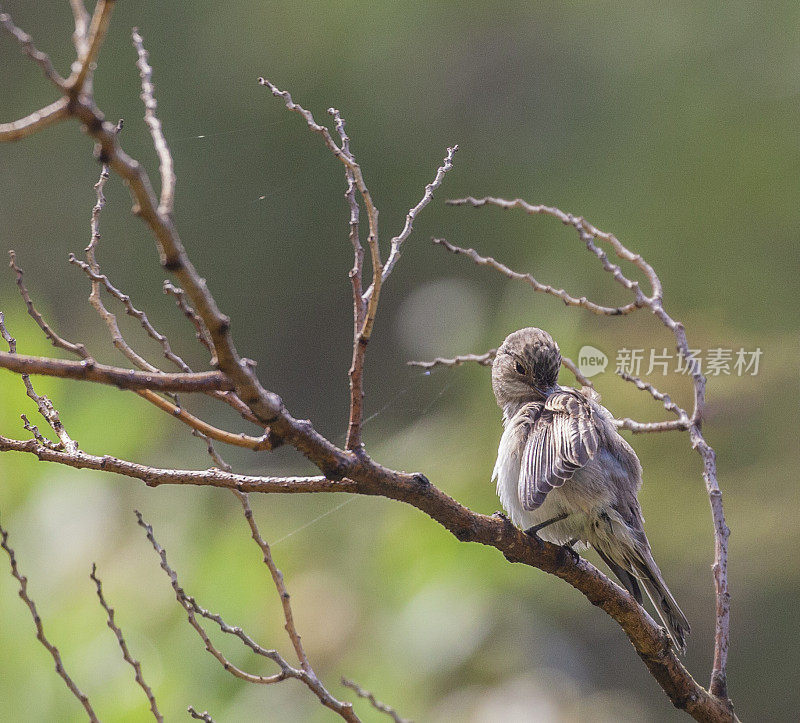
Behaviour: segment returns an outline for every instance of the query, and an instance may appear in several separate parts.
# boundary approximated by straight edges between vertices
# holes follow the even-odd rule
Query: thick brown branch
[[[43,460],[57,462],[79,468],[102,470],[140,479],[152,486],[163,484],[187,484],[223,487],[243,492],[298,493],[342,491],[389,498],[405,502],[423,511],[463,541],[476,542],[494,547],[510,560],[538,568],[565,580],[619,623],[653,676],[675,705],[702,721],[731,721],[735,719],[727,701],[713,696],[696,683],[677,657],[664,631],[632,597],[584,559],[573,560],[561,547],[541,542],[526,535],[503,518],[484,516],[469,510],[433,486],[421,475],[394,472],[382,467],[366,457],[355,459],[343,468],[344,479],[335,482],[322,476],[299,478],[264,478],[230,474],[214,469],[202,471],[163,470],[107,457],[98,457],[81,453],[73,455],[43,447],[34,440],[18,441],[0,436],[0,451],[15,451],[31,453]]]
[[[92,361],[75,361],[23,355],[0,352],[0,367],[16,373],[49,376],[101,383],[131,390],[142,389],[164,392],[198,392],[231,390],[233,385],[222,372],[214,371],[187,374],[181,373],[153,373],[130,370],[105,365]]]

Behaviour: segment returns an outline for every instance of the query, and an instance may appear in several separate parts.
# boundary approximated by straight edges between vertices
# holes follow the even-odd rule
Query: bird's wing
[[[537,414],[531,419],[531,427],[523,453],[519,483],[520,498],[525,510],[533,510],[541,506],[550,490],[561,485],[573,476],[574,472],[587,464],[594,456],[598,447],[598,433],[590,404],[578,391],[564,389],[549,396],[542,407],[537,404]]]

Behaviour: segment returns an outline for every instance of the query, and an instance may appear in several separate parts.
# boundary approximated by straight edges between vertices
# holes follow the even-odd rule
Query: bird
[[[644,530],[644,521],[637,495],[642,483],[642,468],[636,453],[617,431],[612,414],[600,403],[598,394],[588,386],[580,390],[558,385],[557,379],[561,363],[560,349],[548,332],[531,326],[511,333],[498,349],[492,365],[492,389],[503,414],[504,428],[492,477],[503,507],[514,525],[543,540],[564,546],[574,554],[590,545],[639,604],[643,601],[640,585],[645,589],[678,652],[684,655],[690,626],[662,577]]]

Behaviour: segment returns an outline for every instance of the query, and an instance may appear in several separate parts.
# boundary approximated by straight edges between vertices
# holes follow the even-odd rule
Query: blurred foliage
[[[258,360],[262,381],[339,444],[345,432],[350,328],[349,247],[342,167],[301,122],[254,82],[264,74],[324,120],[331,104],[341,110],[380,213],[385,246],[434,174],[449,143],[462,146],[443,189],[422,216],[385,291],[367,366],[367,446],[384,464],[420,471],[471,508],[488,513],[499,507],[489,479],[501,427],[485,368],[421,371],[405,367],[406,359],[486,350],[520,325],[549,328],[568,356],[590,343],[613,357],[620,347],[671,348],[670,336],[650,318],[600,319],[543,297],[430,245],[430,235],[443,235],[577,293],[612,302],[623,297],[571,234],[553,221],[498,211],[447,208],[446,196],[493,194],[549,203],[584,216],[643,254],[662,276],[668,309],[686,324],[692,346],[763,349],[758,376],[711,378],[706,432],[717,450],[731,536],[732,640],[729,688],[743,720],[794,720],[800,703],[796,666],[798,565],[797,422],[800,61],[797,3],[310,3],[157,3],[119,3],[96,75],[97,100],[109,118],[125,117],[122,145],[157,177],[155,154],[143,124],[129,28],[139,26],[154,65],[159,111],[177,163],[177,225],[193,259],[228,314],[242,354]],[[315,495],[254,498],[253,506],[286,577],[309,654],[324,682],[345,698],[337,677],[346,674],[416,720],[680,720],[615,625],[566,585],[478,546],[462,544],[416,510],[386,500]],[[111,603],[168,719],[180,717],[189,703],[224,720],[332,720],[315,700],[293,681],[265,689],[239,683],[221,670],[187,624],[132,513],[137,507],[153,525],[186,589],[267,644],[289,652],[277,601],[233,496],[211,489],[148,489],[136,482],[2,455],[0,509],[48,632],[105,721],[147,720],[147,707],[106,626],[87,573],[95,560]],[[86,245],[97,170],[87,138],[70,122],[0,150],[0,246],[16,248],[35,299],[64,336],[85,341],[99,360],[120,362],[86,301],[87,281],[65,258]],[[646,475],[641,498],[656,558],[693,626],[686,664],[702,682],[708,675],[713,633],[712,534],[699,460],[683,435],[634,438]],[[83,448],[159,465],[198,467],[209,464],[200,440],[131,394],[73,383],[40,380]],[[10,576],[0,573],[0,720],[82,720],[40,645]],[[146,228],[133,217],[124,184],[111,179],[99,257],[104,269],[199,368],[207,361],[171,300],[161,295],[162,273]],[[2,120],[19,117],[54,99],[53,91],[7,37],[0,45]],[[5,2],[5,7],[65,72],[72,57],[69,3]],[[23,353],[52,353],[21,307],[10,275],[0,281],[0,304]],[[615,379],[608,371],[598,381],[605,403],[618,415],[663,418],[653,400]],[[267,455],[223,452],[239,471],[309,473],[310,465],[290,449]],[[19,380],[4,372],[0,386],[0,430],[21,436],[19,411],[31,409]],[[655,384],[690,405],[686,379],[654,376]],[[236,416],[198,400],[194,408],[236,429]],[[157,361],[158,351],[127,318],[124,331]],[[252,667],[259,663],[224,640],[232,659]],[[365,720],[384,720],[360,704]]]

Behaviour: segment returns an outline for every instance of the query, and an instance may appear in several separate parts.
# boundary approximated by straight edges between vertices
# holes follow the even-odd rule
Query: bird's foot
[[[566,544],[561,546],[561,550],[563,551],[571,557],[573,564],[577,564],[581,558],[579,554],[572,548],[571,544]]]
[[[540,543],[544,541],[539,537],[538,532],[540,528],[539,524],[535,526],[531,527],[524,530],[524,534],[525,534]]]
[[[510,520],[506,513],[502,511],[495,511],[492,516],[493,518],[500,519],[505,521],[510,522]]]

